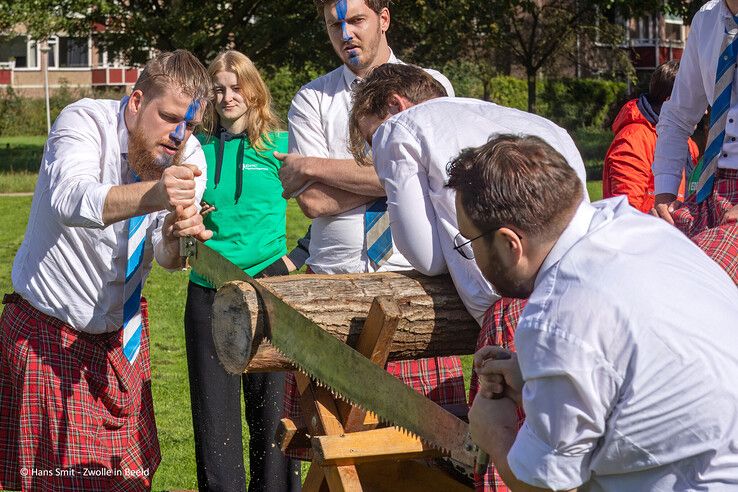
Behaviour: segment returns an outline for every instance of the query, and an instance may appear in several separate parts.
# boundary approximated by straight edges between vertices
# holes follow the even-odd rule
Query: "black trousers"
[[[185,314],[185,334],[199,491],[244,491],[246,487],[243,454],[240,408],[240,390],[243,383],[245,415],[249,428],[249,453],[250,473],[249,492],[266,491],[270,492],[299,491],[301,487],[300,462],[284,456],[274,441],[275,431],[282,415],[285,381],[285,373],[281,372],[232,375],[225,371],[218,360],[212,337],[212,307],[215,291],[189,282]]]

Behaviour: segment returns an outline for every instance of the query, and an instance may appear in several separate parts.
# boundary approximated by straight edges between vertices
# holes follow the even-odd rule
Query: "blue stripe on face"
[[[200,100],[194,99],[190,104],[187,109],[186,113],[184,117],[184,121],[178,124],[174,131],[170,133],[170,138],[176,141],[180,142],[184,140],[186,133],[187,128],[187,124],[194,118],[199,110],[201,105]]]
[[[347,0],[339,0],[336,4],[336,14],[338,19],[341,23],[342,36],[342,40],[345,42],[349,41],[353,38],[349,34],[347,28],[346,18],[347,12]]]

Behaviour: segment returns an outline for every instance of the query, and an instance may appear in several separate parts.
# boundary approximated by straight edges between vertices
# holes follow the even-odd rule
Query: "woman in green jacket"
[[[278,175],[281,162],[272,156],[274,151],[287,152],[287,133],[278,131],[279,122],[271,107],[271,97],[253,62],[237,51],[225,51],[211,63],[208,70],[214,85],[214,111],[206,121],[206,132],[198,135],[207,160],[207,187],[203,198],[206,227],[215,233],[207,244],[253,277],[283,275],[296,268],[286,252],[286,201],[281,197],[283,190]],[[215,289],[193,269],[190,278],[185,316],[185,332],[199,490],[242,491],[246,488],[241,431],[240,390],[243,385],[246,419],[249,426],[250,491],[287,491],[300,489],[300,464],[285,457],[274,443],[275,430],[282,413],[284,373],[268,373],[237,375],[228,374],[219,363],[211,333],[211,316]]]

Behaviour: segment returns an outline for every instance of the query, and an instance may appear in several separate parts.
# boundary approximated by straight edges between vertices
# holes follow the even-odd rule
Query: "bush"
[[[0,136],[46,135],[47,131],[45,98],[33,98],[21,97],[9,87],[4,91],[0,93]],[[120,99],[124,94],[124,89],[108,89],[101,91],[79,88],[72,88],[63,79],[61,87],[53,92],[50,97],[50,115],[52,124],[63,108],[75,101],[87,97]]]
[[[627,87],[625,83],[594,79],[550,79],[537,81],[537,113],[551,120],[570,131],[582,128],[603,128],[609,126],[611,117],[618,111],[619,105],[625,98]],[[527,80],[509,76],[497,76],[489,79],[489,100],[494,103],[522,110],[527,110],[528,104]],[[482,69],[466,62],[454,62],[444,66],[443,72],[451,81],[456,91],[457,96],[483,98],[484,93]]]
[[[24,103],[24,99],[18,96],[12,88],[13,87],[7,87],[5,91],[0,92],[0,136],[7,135],[9,134],[9,130],[20,126],[20,121],[22,113],[22,108]]]
[[[316,68],[309,66],[305,69],[299,72],[285,66],[278,68],[273,67],[264,71],[263,76],[265,82],[269,88],[273,101],[273,106],[286,128],[288,111],[293,97],[302,86],[322,74]]]
[[[583,127],[602,128],[609,124],[607,120],[613,109],[624,97],[627,87],[625,83],[594,79],[565,79],[553,80],[549,79],[543,83],[543,90],[539,92],[539,100],[542,104],[540,113],[570,131]]]

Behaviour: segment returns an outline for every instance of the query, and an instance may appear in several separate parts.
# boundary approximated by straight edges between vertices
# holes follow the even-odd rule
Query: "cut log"
[[[259,279],[260,283],[289,305],[342,341],[354,347],[375,296],[390,296],[398,303],[400,318],[389,353],[389,361],[451,355],[473,354],[480,328],[464,307],[449,276],[427,277],[413,272],[389,273],[338,275],[296,275]],[[234,281],[226,284],[217,292],[213,306],[213,335],[217,353],[226,371],[236,374],[246,371],[288,370],[293,368],[289,361],[264,340],[265,322],[262,304],[252,286],[244,282]]]

